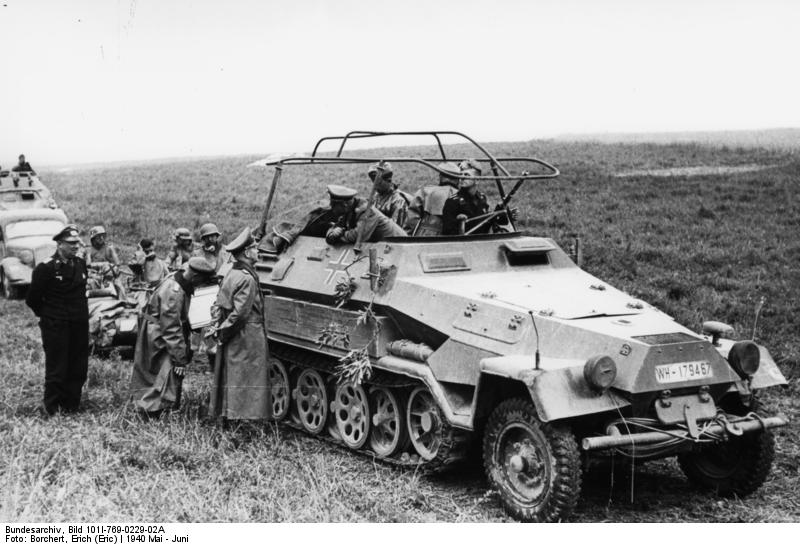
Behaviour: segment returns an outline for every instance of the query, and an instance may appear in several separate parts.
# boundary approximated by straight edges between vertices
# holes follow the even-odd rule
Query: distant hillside
[[[730,131],[672,132],[650,133],[605,133],[583,134],[564,134],[556,136],[554,140],[563,141],[594,141],[604,143],[656,143],[660,144],[677,143],[697,143],[718,146],[753,147],[786,150],[800,150],[800,128]]]

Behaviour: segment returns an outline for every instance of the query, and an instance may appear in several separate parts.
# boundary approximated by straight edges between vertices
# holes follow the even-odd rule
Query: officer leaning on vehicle
[[[88,305],[86,293],[87,269],[86,262],[78,255],[82,245],[77,227],[69,224],[52,238],[57,242],[57,250],[52,257],[38,264],[33,272],[30,286],[27,294],[26,303],[40,319],[39,323],[45,357],[45,379],[43,408],[47,415],[52,415],[58,411],[75,412],[79,408],[82,387],[86,380],[88,368]]]

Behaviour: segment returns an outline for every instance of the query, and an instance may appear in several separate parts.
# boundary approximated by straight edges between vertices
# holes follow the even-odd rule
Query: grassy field
[[[396,469],[284,428],[219,430],[202,416],[211,381],[199,361],[189,370],[183,410],[162,420],[142,422],[134,414],[125,398],[131,364],[118,358],[91,358],[84,413],[44,420],[37,415],[43,377],[43,359],[36,320],[22,302],[0,301],[0,521],[167,521],[190,522],[239,521],[507,521],[495,497],[487,492],[480,468],[466,467],[438,476]],[[755,332],[756,340],[768,346],[790,384],[765,395],[766,409],[798,420],[800,386],[797,303],[800,299],[800,159],[791,151],[691,144],[615,144],[538,141],[489,145],[492,152],[514,156],[535,155],[556,165],[563,172],[559,179],[525,186],[517,196],[521,228],[566,244],[577,234],[584,245],[584,269],[651,303],[695,330],[711,318],[731,323],[744,339],[753,335],[755,307],[763,297],[764,305]],[[229,236],[246,225],[256,225],[271,174],[244,167],[256,157],[231,158],[41,173],[72,220],[85,228],[102,222],[127,258],[142,235],[155,238],[163,255],[175,226],[195,228],[211,219]],[[796,424],[777,432],[777,457],[769,482],[750,498],[726,500],[692,490],[673,460],[635,466],[633,474],[598,469],[588,475],[573,521],[800,521],[799,474],[800,446]],[[274,210],[285,218],[298,215],[323,195],[326,183],[352,183],[347,171],[318,168],[308,177],[287,168]],[[395,177],[407,191],[433,178],[415,168],[398,168]],[[735,169],[718,176],[714,168],[759,165],[763,170]],[[646,174],[663,168],[691,174],[671,176]]]

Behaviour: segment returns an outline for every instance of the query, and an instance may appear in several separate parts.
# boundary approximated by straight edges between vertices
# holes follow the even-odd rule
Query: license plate
[[[709,378],[713,376],[711,365],[705,361],[696,361],[692,362],[686,362],[655,366],[655,373],[656,380],[660,383],[674,383]]]

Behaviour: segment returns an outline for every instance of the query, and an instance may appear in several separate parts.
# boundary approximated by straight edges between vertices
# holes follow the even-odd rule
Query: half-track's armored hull
[[[766,349],[751,342],[720,339],[725,325],[711,322],[701,335],[675,322],[670,316],[586,273],[552,239],[510,233],[489,235],[424,238],[394,238],[372,243],[331,245],[323,238],[301,236],[281,252],[263,243],[257,268],[267,305],[274,415],[314,434],[327,436],[353,449],[399,463],[442,467],[464,458],[473,439],[481,442],[487,477],[510,514],[524,520],[557,520],[567,517],[579,497],[582,461],[613,452],[646,460],[677,455],[685,473],[697,484],[728,494],[747,495],[764,482],[773,457],[773,438],[768,429],[786,424],[783,418],[756,414],[755,391],[786,382]]]

